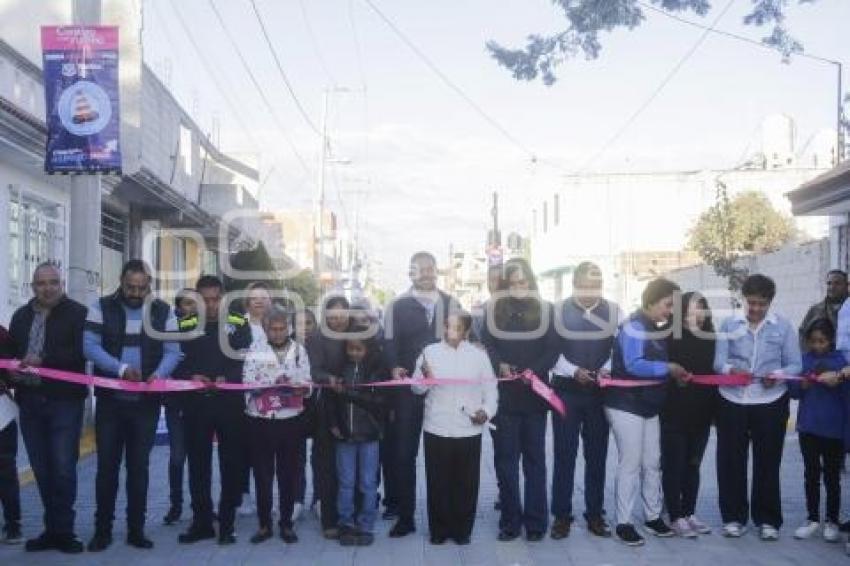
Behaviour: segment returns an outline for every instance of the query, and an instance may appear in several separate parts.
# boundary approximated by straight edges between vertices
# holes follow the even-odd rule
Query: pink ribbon
[[[30,366],[22,369],[19,360],[0,360],[0,369],[23,372],[44,378],[76,384],[137,393],[166,393],[196,391],[208,389],[218,389],[228,391],[244,391],[273,388],[303,388],[308,386],[284,383],[260,384],[230,383],[215,383],[205,384],[199,381],[175,379],[155,379],[148,382],[137,382],[114,378],[83,374],[50,368]],[[345,387],[390,387],[420,385],[426,386],[480,384],[482,380],[463,378],[430,378],[420,379],[404,378],[404,379],[348,385]],[[312,383],[312,388],[330,387],[329,385]],[[518,379],[513,377],[506,380]]]
[[[701,385],[732,386],[745,386],[750,384],[752,380],[748,374],[734,374],[730,375],[716,374],[707,374],[705,375],[693,375],[689,383],[693,383]],[[619,387],[626,388],[664,385],[668,380],[651,380],[629,379],[606,377],[598,377],[598,383],[600,387]]]
[[[530,370],[525,370],[519,377],[530,384],[532,391],[546,401],[561,417],[565,417],[566,413],[566,409],[565,405],[556,392],[545,383],[535,374]]]

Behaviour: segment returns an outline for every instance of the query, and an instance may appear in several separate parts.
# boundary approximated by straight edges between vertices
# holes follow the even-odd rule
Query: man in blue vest
[[[148,267],[140,260],[129,260],[122,269],[120,287],[115,293],[101,298],[89,308],[84,336],[84,355],[94,365],[96,374],[134,382],[170,377],[183,355],[176,341],[164,341],[149,335],[149,325],[156,333],[177,332],[177,322],[171,307],[160,299],[150,299],[151,277]],[[149,470],[149,455],[154,443],[161,398],[157,395],[96,388],[95,428],[97,453],[95,533],[88,545],[88,551],[99,552],[112,544],[112,527],[122,459],[126,453],[127,544],[142,549],[151,549],[154,543],[144,535]]]
[[[604,413],[601,393],[595,377],[609,372],[614,338],[621,315],[618,305],[602,298],[603,280],[600,268],[590,261],[579,264],[573,274],[573,294],[561,304],[557,312],[556,329],[559,335],[560,355],[553,369],[553,387],[568,409],[566,418],[552,413],[554,444],[554,467],[552,481],[552,512],[555,518],[551,531],[552,539],[562,539],[569,536],[572,520],[572,502],[575,468],[579,441],[581,437],[585,462],[585,516],[589,532],[597,536],[608,537],[612,534],[604,518],[603,506],[606,456],[608,448],[609,426]]]

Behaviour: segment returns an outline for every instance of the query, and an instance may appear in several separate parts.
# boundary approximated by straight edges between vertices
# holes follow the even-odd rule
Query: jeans
[[[545,450],[545,437],[547,413],[515,414],[501,413],[498,418],[498,428],[496,432],[499,444],[498,460],[495,464],[501,493],[501,515],[499,525],[501,530],[517,534],[524,525],[527,532],[541,533],[546,530],[548,523]],[[525,482],[523,504],[521,500],[519,482],[520,458]]]
[[[102,396],[98,399],[95,415],[95,426],[97,449],[96,498],[95,528],[98,533],[111,533],[119,482],[121,463],[125,459],[126,473],[127,515],[128,533],[141,534],[144,528],[149,480],[149,455],[154,444],[160,405],[146,400],[136,401],[122,400]]]
[[[4,527],[7,532],[20,530],[21,509],[20,498],[20,489],[16,461],[18,445],[17,439],[18,431],[17,421],[12,420],[4,429],[0,430],[0,503],[3,507]]]
[[[369,442],[338,442],[336,446],[336,468],[339,487],[337,502],[337,508],[340,526],[356,527],[365,532],[372,532],[377,514],[377,484],[379,460],[379,441]],[[355,484],[361,496],[360,510],[355,521]]]
[[[609,427],[599,395],[592,393],[558,391],[559,396],[569,409],[564,418],[552,412],[552,422],[554,445],[554,464],[552,480],[552,514],[559,519],[570,519],[572,515],[572,500],[574,488],[575,467],[580,437],[585,461],[584,485],[585,515],[587,519],[601,519],[603,515],[603,507],[606,472],[606,463],[609,438]]]
[[[74,506],[77,494],[77,465],[85,402],[81,399],[54,399],[31,393],[18,396],[21,433],[44,509],[44,527],[47,534],[57,537],[72,536],[74,532],[75,515]]]
[[[182,403],[178,400],[168,400],[164,403],[165,409],[166,425],[168,430],[169,440],[169,473],[170,503],[172,507],[180,509],[183,504],[183,486],[184,470],[187,460],[184,419]]]

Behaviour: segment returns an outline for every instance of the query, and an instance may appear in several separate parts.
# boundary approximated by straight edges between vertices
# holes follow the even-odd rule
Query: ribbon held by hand
[[[532,371],[527,369],[520,374],[520,378],[524,381],[529,384],[533,392],[545,400],[561,417],[565,417],[566,413],[566,408],[563,402],[553,389],[544,382]]]

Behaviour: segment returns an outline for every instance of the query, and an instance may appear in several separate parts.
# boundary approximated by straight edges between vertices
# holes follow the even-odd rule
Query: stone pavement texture
[[[519,539],[506,544],[496,541],[498,514],[493,510],[496,488],[489,437],[485,435],[481,489],[478,516],[471,546],[459,547],[451,543],[438,547],[428,544],[424,499],[424,467],[420,455],[418,533],[403,539],[390,539],[386,535],[391,523],[378,522],[375,545],[364,548],[342,548],[335,542],[322,540],[317,517],[307,511],[295,527],[301,542],[287,546],[277,537],[257,546],[247,542],[256,527],[255,517],[239,517],[237,527],[238,543],[232,546],[220,548],[213,540],[186,546],[177,544],[177,535],[189,524],[186,516],[178,525],[167,527],[160,522],[168,507],[167,447],[157,446],[152,453],[148,521],[148,533],[157,546],[151,551],[138,550],[124,545],[123,494],[119,498],[114,545],[103,553],[68,556],[53,552],[27,555],[21,547],[0,547],[0,565],[134,565],[245,564],[409,566],[478,565],[664,565],[709,566],[761,565],[765,566],[796,565],[804,566],[850,564],[850,558],[844,554],[844,544],[829,544],[820,539],[797,541],[792,538],[793,531],[805,518],[801,459],[795,433],[790,433],[787,438],[782,470],[785,522],[779,542],[767,543],[760,542],[753,530],[739,540],[725,539],[716,532],[720,523],[714,467],[714,438],[709,445],[703,465],[704,479],[697,514],[715,528],[715,533],[695,540],[648,538],[643,548],[628,548],[616,541],[591,537],[579,519],[568,539],[557,541],[547,538],[536,544]],[[84,458],[79,465],[78,533],[86,542],[93,531],[95,455]],[[40,532],[42,509],[34,484],[23,487],[23,529],[28,538]],[[606,501],[611,509],[613,472],[616,459],[616,450],[612,441],[609,456]],[[576,514],[583,512],[583,497],[580,478],[574,496]],[[850,501],[847,486],[850,476],[844,475],[844,502]],[[584,477],[580,456],[576,478]],[[551,436],[548,453],[551,475]]]

